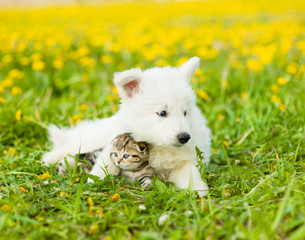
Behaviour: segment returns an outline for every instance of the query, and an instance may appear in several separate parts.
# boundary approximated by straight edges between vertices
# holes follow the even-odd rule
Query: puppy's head
[[[195,102],[195,95],[189,83],[192,76],[199,67],[199,57],[194,57],[190,59],[179,68],[166,67],[160,68],[154,68],[143,71],[138,68],[131,69],[120,73],[115,74],[114,82],[118,89],[119,94],[121,98],[121,104],[119,112],[119,118],[121,126],[126,132],[132,132],[136,141],[143,141],[151,143],[155,145],[180,147],[188,143],[192,137],[191,127],[193,119],[194,111],[196,111]]]

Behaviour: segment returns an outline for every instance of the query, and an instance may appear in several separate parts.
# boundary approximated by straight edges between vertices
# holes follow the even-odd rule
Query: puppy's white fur
[[[115,136],[129,131],[136,141],[144,141],[151,144],[150,163],[157,173],[164,175],[177,186],[181,188],[186,188],[190,186],[201,194],[205,194],[208,188],[206,183],[202,181],[197,165],[195,145],[204,153],[204,162],[208,163],[210,156],[210,131],[207,127],[205,119],[196,105],[194,92],[190,85],[190,79],[199,66],[199,58],[194,57],[178,68],[167,67],[150,69],[142,71],[138,67],[115,74],[114,81],[121,98],[120,110],[113,116],[109,118],[84,122],[74,128],[60,129],[53,125],[49,129],[50,139],[53,143],[53,150],[43,156],[43,161],[48,165],[63,159],[69,154],[73,155],[79,152],[87,152],[101,148],[105,148],[98,161],[93,168],[91,174],[104,178],[105,174],[101,167],[108,166],[107,171],[112,174],[116,174],[119,170],[110,159],[110,143]],[[191,137],[187,143],[181,144],[177,137],[179,133],[189,133]],[[162,111],[166,111],[168,116],[164,117],[158,115]],[[69,164],[73,167],[73,160],[69,159]]]

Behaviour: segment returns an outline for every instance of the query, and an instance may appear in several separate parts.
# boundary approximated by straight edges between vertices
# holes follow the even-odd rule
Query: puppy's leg
[[[53,149],[52,151],[51,151],[44,154],[42,158],[42,163],[48,166],[62,160],[66,157],[68,157],[69,153],[68,149],[64,147],[60,148]]]
[[[101,179],[104,179],[107,173],[108,174],[118,175],[121,169],[115,165],[113,161],[110,158],[110,152],[111,146],[109,145],[98,155],[97,160],[90,173],[91,174],[97,176]],[[92,179],[88,178],[88,182],[94,182]]]
[[[171,170],[169,174],[168,180],[172,182],[178,187],[184,189],[188,188],[190,186],[192,190],[194,190],[198,192],[199,196],[204,196],[206,195],[208,190],[208,186],[201,178],[200,173],[198,169],[195,165],[194,163],[188,163],[176,169]]]
[[[73,157],[67,156],[69,157],[66,157],[58,162],[58,163],[55,170],[58,175],[63,175],[67,173],[67,167],[65,159],[67,160],[67,164],[68,163],[71,170],[72,172],[75,166],[76,161],[75,160]]]

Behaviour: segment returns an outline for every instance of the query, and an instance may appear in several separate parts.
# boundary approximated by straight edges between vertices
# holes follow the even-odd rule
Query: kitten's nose
[[[121,163],[123,159],[121,158],[116,162]]]
[[[191,135],[185,132],[181,133],[180,132],[177,136],[178,139],[180,143],[184,144],[188,142],[191,137],[189,136]]]

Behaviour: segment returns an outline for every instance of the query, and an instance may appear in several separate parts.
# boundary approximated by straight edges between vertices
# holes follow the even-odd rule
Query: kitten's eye
[[[128,154],[124,154],[123,157],[124,159],[128,159],[130,155]]]
[[[184,111],[184,116],[188,115],[187,114],[187,111]]]
[[[157,112],[157,114],[161,117],[166,117],[168,115],[166,111],[160,111],[162,112]]]
[[[115,152],[112,154],[116,157],[118,157],[118,154],[119,153]]]

